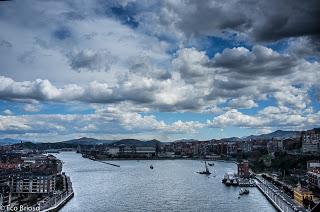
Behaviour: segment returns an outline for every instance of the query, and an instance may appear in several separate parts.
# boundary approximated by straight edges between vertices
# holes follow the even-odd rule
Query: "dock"
[[[293,212],[297,211],[302,212],[307,212],[307,210],[303,207],[299,205],[282,191],[278,189],[278,188],[261,177],[260,176],[256,176],[256,181],[257,179],[256,185],[257,187],[262,193],[274,206],[278,211],[283,212]]]
[[[230,173],[226,173],[224,176],[224,180],[223,178],[222,183],[226,184],[228,186],[233,185],[231,186],[248,187],[255,187],[256,185],[255,180],[250,178],[241,178],[239,177],[235,174]]]
[[[247,180],[243,179],[239,179],[239,187],[255,187],[256,185],[255,181],[251,179]]]
[[[110,163],[103,161],[94,160],[105,164],[106,164],[117,167],[120,167],[120,165],[118,165]]]

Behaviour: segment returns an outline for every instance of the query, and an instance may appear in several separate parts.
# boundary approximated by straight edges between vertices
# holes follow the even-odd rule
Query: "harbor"
[[[210,192],[220,187],[220,192],[215,195],[219,196],[222,192],[227,194],[235,199],[227,199],[236,205],[240,204],[241,206],[247,202],[255,201],[258,196],[260,202],[268,201],[268,211],[295,212],[306,212],[310,211],[299,205],[291,198],[287,194],[259,175],[255,175],[249,171],[247,162],[243,161],[236,164],[222,161],[190,160],[142,160],[125,160],[113,161],[116,163],[110,163],[107,161],[100,161],[89,158],[83,158],[84,162],[91,166],[100,166],[96,164],[101,164],[100,168],[106,172],[111,171],[111,173],[115,171],[114,166],[119,168],[120,173],[127,174],[128,169],[140,170],[146,178],[145,186],[151,190],[155,189],[152,184],[157,184],[158,179],[161,182],[172,183],[176,186],[177,181],[169,177],[161,179],[169,174],[161,175],[168,170],[171,170],[170,174],[174,174],[172,167],[179,168],[174,171],[180,172],[181,167],[187,168],[191,163],[194,170],[198,169],[195,173],[206,176],[206,178],[201,177],[191,173],[184,175],[185,179],[191,177],[193,183],[204,180],[205,184],[199,188],[206,189],[210,188]],[[65,200],[61,199],[58,203],[53,204],[53,207],[46,209],[42,208],[41,211],[54,211],[63,206],[66,202],[72,198],[74,194],[72,189],[72,197],[65,197]],[[196,196],[203,190],[196,190],[191,194]],[[138,171],[132,176],[132,172],[129,173],[130,177],[135,176],[136,180],[139,173]],[[69,212],[70,208],[73,204],[70,200],[70,205],[65,205]],[[127,178],[122,178],[119,176],[120,181],[126,183]],[[203,195],[200,199],[204,198],[213,201],[215,200]],[[129,187],[135,187],[136,183],[125,185]],[[224,185],[224,189],[215,184],[220,181],[220,185]],[[141,191],[147,192],[140,187],[137,196]],[[165,184],[159,184],[160,188],[166,187]],[[155,178],[147,180],[149,175]],[[222,175],[222,169],[227,171]],[[181,162],[185,166],[178,166]],[[183,190],[187,189],[180,185]],[[183,177],[179,179],[186,181]],[[149,169],[149,173],[144,173]],[[103,185],[102,180],[99,185]],[[176,187],[172,191],[176,192]],[[68,152],[63,154],[69,155]],[[163,166],[164,163],[168,165]],[[119,187],[116,189],[123,189]],[[224,202],[221,198],[220,201]],[[225,166],[228,168],[223,168]]]
[[[103,208],[106,211],[184,211],[255,211],[256,207],[261,208],[261,211],[277,211],[274,207],[257,188],[251,187],[246,188],[250,191],[249,195],[243,195],[238,199],[240,188],[231,186],[229,188],[220,182],[226,172],[236,172],[237,166],[233,163],[215,161],[213,166],[207,166],[212,175],[203,175],[196,173],[205,169],[203,161],[195,160],[114,160],[111,162],[120,165],[120,168],[90,160],[81,157],[81,155],[69,152],[64,152],[56,156],[64,161],[63,171],[70,175],[73,184],[73,188],[75,195],[61,210],[62,212],[85,211],[98,211]],[[151,164],[154,169],[149,169]],[[215,177],[213,173],[217,173]]]

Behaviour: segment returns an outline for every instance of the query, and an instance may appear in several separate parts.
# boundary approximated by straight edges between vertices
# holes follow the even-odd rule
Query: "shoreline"
[[[209,158],[201,158],[177,157],[173,157],[149,158],[119,158],[102,158],[91,156],[87,156],[86,158],[83,154],[82,157],[85,158],[92,160],[99,161],[114,161],[131,160],[138,160],[136,161],[143,160],[195,160],[210,161],[225,162],[238,164],[236,160],[215,159]]]

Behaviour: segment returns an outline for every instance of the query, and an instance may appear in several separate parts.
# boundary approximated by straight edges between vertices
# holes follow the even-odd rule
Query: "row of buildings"
[[[307,204],[305,203],[308,202],[313,202],[315,198],[314,197],[319,195],[320,189],[320,161],[313,160],[307,162],[307,186],[301,186],[301,184],[300,184],[295,188],[294,189],[294,198],[297,203],[301,205]]]
[[[29,204],[34,204],[39,200],[40,200],[59,191],[63,191],[66,187],[65,181],[66,177],[62,171],[62,162],[52,155],[30,154],[24,154],[13,152],[8,152],[0,155],[0,205],[4,208],[9,208],[13,206],[22,205],[22,199],[24,203],[29,201]]]
[[[141,145],[142,141],[139,145],[132,144],[110,145],[101,145],[90,147],[78,146],[78,152],[84,152],[92,154],[109,156],[114,158],[118,157],[129,158],[141,158],[164,157],[195,157],[234,156],[242,153],[246,154],[255,151],[260,151],[270,153],[281,151],[294,151],[299,152],[302,154],[320,154],[320,130],[317,129],[306,131],[301,133],[292,138],[280,139],[273,138],[269,139],[247,140],[219,140],[197,141],[182,141],[163,143],[153,143],[153,145]]]
[[[268,152],[285,151],[301,148],[301,143],[299,139],[294,139],[289,139],[277,140],[273,139],[269,140],[260,140],[238,141],[207,141],[185,142],[178,142],[168,143],[161,146],[161,152],[174,152],[175,155],[186,156],[205,156],[212,155],[231,156],[236,155],[240,153],[249,153],[256,150],[264,150]]]
[[[303,131],[301,135],[302,145],[302,152],[307,153],[319,153],[320,151],[320,128],[315,128],[317,129],[309,130],[304,132]]]

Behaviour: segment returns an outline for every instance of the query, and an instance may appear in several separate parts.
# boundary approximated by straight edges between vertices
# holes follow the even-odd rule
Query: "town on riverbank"
[[[186,159],[217,160],[232,161],[238,163],[238,169],[245,170],[240,172],[240,178],[247,178],[251,176],[259,175],[259,181],[261,185],[266,182],[271,184],[278,190],[282,200],[281,204],[285,205],[297,211],[302,208],[310,210],[320,203],[320,129],[307,130],[309,131],[298,132],[292,136],[280,139],[275,137],[244,140],[234,140],[230,139],[203,141],[185,140],[169,143],[163,143],[156,140],[145,142],[134,140],[116,142],[108,145],[104,144],[91,146],[85,145],[78,145],[77,150],[84,157],[95,160],[117,160],[130,159],[134,160],[151,159],[155,160],[164,159]],[[245,184],[247,181],[240,181]],[[287,197],[289,201],[284,201]],[[263,192],[266,190],[259,189]],[[284,196],[280,193],[283,192]]]
[[[0,146],[1,156],[1,188],[1,204],[6,207],[25,206],[39,207],[43,210],[49,210],[58,208],[74,195],[69,177],[61,172],[62,162],[48,154],[63,151],[75,151],[83,156],[82,157],[116,166],[113,162],[108,163],[109,160],[156,160],[183,159],[213,161],[228,161],[236,163],[239,171],[225,181],[226,185],[255,186],[279,209],[285,211],[287,207],[294,211],[307,211],[319,207],[320,187],[320,128],[296,133],[285,137],[257,137],[244,140],[232,138],[227,139],[203,141],[191,140],[183,140],[172,142],[161,142],[156,140],[146,141],[131,139],[126,139],[113,142],[103,142],[86,138],[71,141],[54,143],[34,143],[26,142],[10,145]],[[235,181],[230,182],[232,177]]]
[[[62,161],[58,160],[55,156],[48,154],[45,155],[36,150],[26,149],[18,145],[13,146],[6,146],[0,147],[0,211],[56,211],[74,196],[70,178],[62,170]]]

